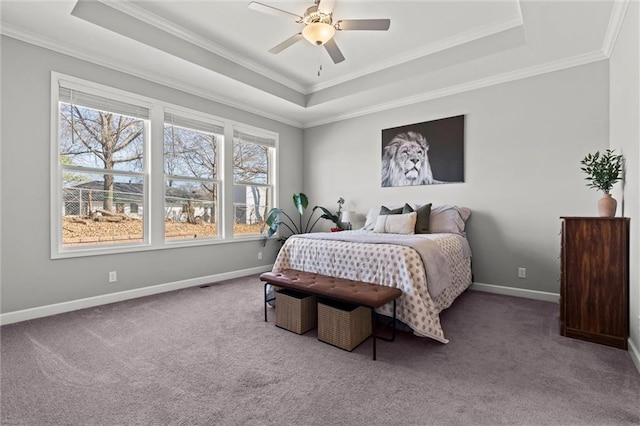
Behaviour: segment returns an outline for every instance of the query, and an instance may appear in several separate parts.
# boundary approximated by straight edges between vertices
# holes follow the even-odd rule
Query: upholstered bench
[[[401,289],[381,285],[333,277],[290,269],[274,272],[266,272],[260,275],[260,279],[265,282],[264,294],[265,300],[265,323],[267,319],[267,304],[275,298],[268,298],[267,285],[295,290],[329,299],[371,308],[372,316],[373,359],[376,360],[376,340],[381,339],[387,341],[393,341],[395,337],[396,307],[396,300],[402,293]],[[376,317],[375,309],[390,302],[393,302],[393,322],[391,338],[377,336],[375,331]]]

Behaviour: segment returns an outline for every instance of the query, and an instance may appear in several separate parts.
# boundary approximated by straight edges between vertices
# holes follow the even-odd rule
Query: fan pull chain
[[[320,49],[318,49],[318,70],[317,74],[319,78],[321,75],[322,67],[320,53]]]

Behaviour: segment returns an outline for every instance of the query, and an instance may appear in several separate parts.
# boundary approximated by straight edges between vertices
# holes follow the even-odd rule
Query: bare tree
[[[83,162],[94,161],[98,167],[111,171],[115,169],[117,164],[128,164],[137,163],[139,169],[143,156],[143,142],[144,125],[142,120],[117,114],[69,104],[63,104],[60,111],[61,121],[63,127],[62,134],[68,134],[61,145],[61,155],[71,158],[81,158]],[[103,204],[104,210],[113,211],[114,174],[105,172],[103,188],[105,192]]]
[[[233,156],[234,174],[234,181],[239,182],[266,184],[268,175],[268,147],[256,144],[248,143],[235,143]]]
[[[217,138],[215,135],[181,128],[173,128],[173,126],[165,126],[165,141],[170,141],[165,146],[165,173],[176,176],[191,177],[196,177],[210,179],[215,179],[217,175],[217,163],[216,159],[217,149]]]
[[[218,169],[217,160],[217,138],[215,134],[207,133],[166,124],[164,134],[165,145],[165,173],[170,176],[193,177],[213,180],[217,178]],[[192,195],[215,202],[217,198],[217,185],[200,182],[197,189],[192,189]],[[189,213],[186,220],[190,223],[196,223],[198,219]],[[193,200],[189,199],[187,208],[193,209]],[[173,180],[168,178],[169,187],[173,186]]]
[[[234,144],[233,160],[234,170],[234,182],[265,184],[268,182],[269,158],[268,153],[269,147],[252,143],[244,143],[237,140]],[[258,188],[258,186],[250,185],[250,189],[256,206],[255,212],[257,222],[263,222],[263,215],[258,207],[261,205],[261,193]]]

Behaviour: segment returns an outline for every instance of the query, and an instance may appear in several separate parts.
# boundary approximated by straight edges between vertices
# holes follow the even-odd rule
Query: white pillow
[[[374,230],[374,232],[379,233],[408,234],[415,234],[415,225],[417,218],[417,213],[415,212],[405,214],[389,215],[382,215],[378,216]]]
[[[467,208],[450,205],[442,205],[431,208],[429,229],[430,233],[456,233],[461,235],[465,235],[465,224],[471,214],[471,210]]]
[[[452,205],[441,205],[437,206],[433,205],[431,211],[430,216],[429,233],[456,233],[465,236],[465,224],[471,214],[471,209],[464,207],[460,207]],[[368,230],[374,230],[379,214],[381,206],[378,205],[371,208],[367,214],[365,224],[363,229]],[[388,207],[391,209],[402,206],[393,205]],[[415,209],[421,205],[416,204],[411,206]]]
[[[368,212],[366,216],[365,223],[364,227],[361,229],[368,230],[374,230],[382,205],[378,205],[371,208]],[[387,207],[391,210],[398,208],[403,208],[404,204],[400,205],[391,205]],[[411,207],[415,209],[414,205]]]
[[[379,213],[381,207],[379,206],[375,206],[371,208],[370,209],[366,216],[365,223],[363,229],[366,230],[373,230],[375,227],[376,223]]]

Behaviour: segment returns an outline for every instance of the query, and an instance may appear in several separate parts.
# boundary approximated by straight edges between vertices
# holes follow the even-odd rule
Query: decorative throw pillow
[[[379,217],[380,206],[374,206],[376,207],[371,207],[368,212],[365,219],[365,223],[363,229],[366,230],[373,230],[375,226],[378,215]]]
[[[380,210],[379,215],[393,215],[402,214],[403,212],[403,207],[396,208],[394,209],[390,209],[385,206],[381,206]],[[406,203],[405,206],[407,205]]]
[[[417,212],[412,212],[407,214],[379,215],[373,232],[380,233],[409,234],[415,234],[415,227],[417,216]]]
[[[415,234],[425,234],[430,233],[429,226],[431,209],[432,205],[431,203],[419,207],[415,210],[407,203],[403,208],[402,213],[408,213],[416,211],[417,215],[417,218],[415,228]]]
[[[453,206],[454,205],[441,205],[432,209],[430,217],[430,229],[431,233],[456,233],[461,235],[465,235],[465,224],[471,215],[471,211],[469,208]]]
[[[376,205],[378,206],[371,207],[367,214],[365,219],[365,223],[363,229],[366,230],[374,230],[375,226],[378,217],[382,211],[386,212],[381,214],[389,214],[388,212],[393,211],[393,214],[398,214],[402,213],[402,207],[390,209],[385,206]]]

